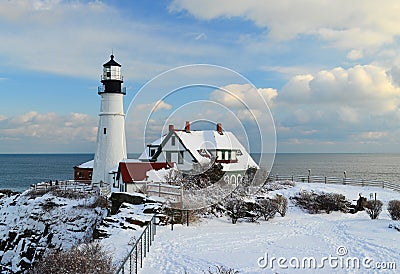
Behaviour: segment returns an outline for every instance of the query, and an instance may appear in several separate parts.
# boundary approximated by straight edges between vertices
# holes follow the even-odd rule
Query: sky
[[[0,0],[0,153],[94,153],[101,96],[97,94],[103,64],[108,61],[111,52],[121,65],[127,94],[124,98],[125,111],[129,114],[159,102],[150,120],[153,135],[164,128],[167,121],[183,127],[186,114],[170,116],[189,102],[204,100],[222,105],[235,119],[229,119],[218,109],[191,108],[193,118],[216,122],[221,119],[226,130],[246,129],[247,122],[252,119],[263,120],[271,111],[275,127],[278,152],[400,152],[400,122],[400,18],[400,3],[396,0],[377,1],[363,0],[347,1],[291,0],[271,1],[192,0],[130,1],[75,1],[52,0],[36,1]],[[218,89],[211,87],[199,94],[193,91],[180,91],[179,96],[158,98],[153,91],[142,88],[159,74],[190,64],[208,64],[226,68],[243,76],[248,82],[224,82],[223,88],[229,87],[229,93],[218,95]],[[267,104],[253,105],[250,110],[254,117],[247,119],[232,97],[250,100],[249,82]],[[134,105],[141,91],[149,101]],[[128,144],[136,138],[143,143],[141,134],[127,136]]]

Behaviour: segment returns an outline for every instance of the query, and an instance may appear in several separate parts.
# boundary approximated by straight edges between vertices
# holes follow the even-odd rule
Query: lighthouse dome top
[[[110,61],[109,61],[102,66],[105,67],[116,66],[121,67],[121,65],[114,60],[114,56],[113,53],[110,57]]]

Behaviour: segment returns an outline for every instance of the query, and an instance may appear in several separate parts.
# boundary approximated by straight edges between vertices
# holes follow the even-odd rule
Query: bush
[[[315,214],[319,213],[320,211],[324,211],[328,214],[333,211],[337,211],[348,212],[351,204],[345,197],[344,195],[335,193],[317,193],[310,191],[311,192],[305,191],[301,191],[294,196],[289,199],[294,200],[295,204],[300,207],[306,210],[310,213]]]
[[[400,200],[390,200],[388,204],[388,210],[392,220],[400,220]]]
[[[52,253],[45,257],[42,261],[38,263],[30,273],[39,274],[65,273],[88,274],[110,274],[115,273],[111,263],[111,258],[103,249],[99,243],[91,243],[89,244],[85,244],[75,247],[68,251],[57,251]]]
[[[277,194],[275,198],[272,200],[276,203],[277,207],[277,211],[283,218],[286,214],[288,205],[288,201],[287,198],[281,195]]]
[[[263,216],[266,221],[273,218],[278,210],[278,204],[274,201],[270,199],[258,199],[256,203],[256,212],[261,216]]]
[[[239,218],[242,218],[246,216],[247,210],[247,206],[245,202],[242,199],[238,198],[232,198],[227,201],[226,204],[225,208],[226,208],[228,216],[231,218],[233,224],[235,224]]]
[[[366,202],[365,209],[367,213],[370,217],[372,219],[377,219],[382,210],[383,203],[379,200],[369,200]]]

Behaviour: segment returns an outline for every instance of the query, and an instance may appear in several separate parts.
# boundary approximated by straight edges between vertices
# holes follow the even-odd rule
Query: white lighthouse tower
[[[101,104],[99,116],[99,120],[97,138],[97,148],[95,153],[93,169],[92,184],[103,186],[111,185],[112,179],[109,173],[123,159],[127,158],[125,134],[125,116],[123,108],[123,97],[126,93],[126,89],[122,87],[123,79],[121,75],[121,65],[116,62],[111,54],[111,60],[103,65],[103,74],[101,78],[102,86],[98,88],[98,93],[101,97]]]

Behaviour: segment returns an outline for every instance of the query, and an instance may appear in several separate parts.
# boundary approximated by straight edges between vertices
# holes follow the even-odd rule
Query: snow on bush
[[[366,202],[365,209],[365,210],[372,220],[373,219],[377,219],[382,210],[383,203],[379,200],[369,200]]]
[[[239,218],[242,218],[246,216],[247,208],[247,206],[243,199],[237,198],[232,198],[227,200],[226,205],[225,207],[227,211],[227,215],[231,218],[232,222],[232,224],[235,224]]]
[[[280,217],[284,217],[286,214],[288,206],[288,199],[282,195],[277,194],[273,200],[276,203],[277,207],[277,212],[282,216]]]
[[[262,198],[264,199],[257,199],[256,205],[256,211],[259,215],[264,217],[264,220],[268,221],[268,220],[273,218],[278,211],[278,204],[274,201],[270,199],[266,198]]]
[[[316,214],[320,212],[320,211],[324,211],[328,214],[333,211],[341,211],[347,213],[351,204],[345,197],[344,195],[336,193],[318,193],[311,191],[305,191],[303,190],[296,194],[289,199],[292,199],[296,205],[306,210],[312,214]]]
[[[400,200],[390,200],[388,204],[388,208],[387,208],[392,220],[400,220]]]

